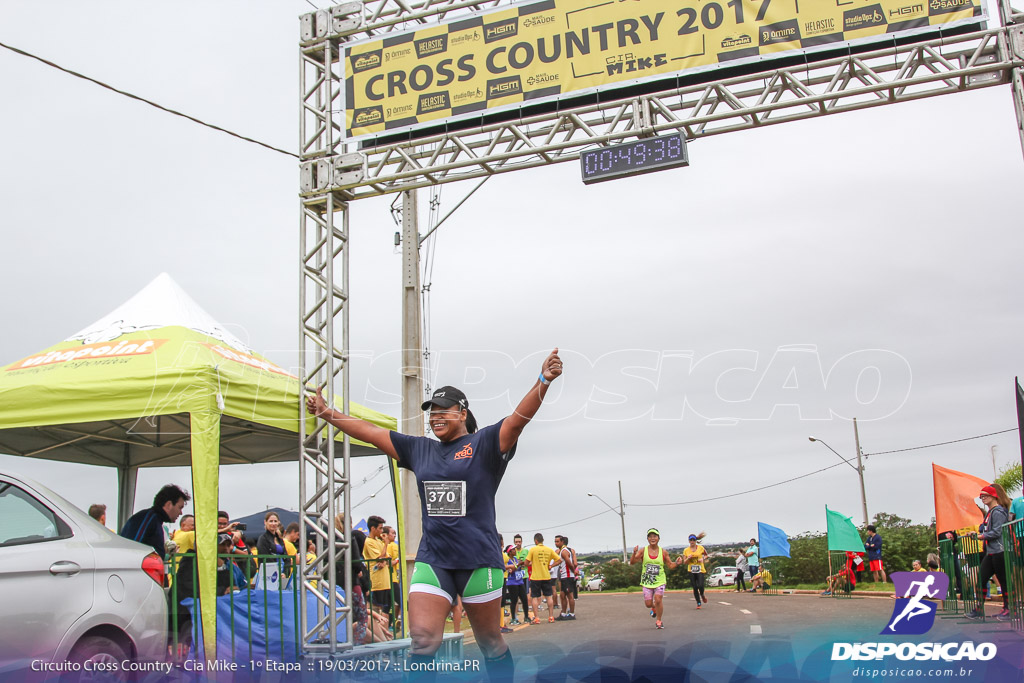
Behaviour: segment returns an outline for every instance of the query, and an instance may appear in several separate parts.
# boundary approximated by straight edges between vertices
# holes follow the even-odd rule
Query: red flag
[[[989,485],[986,480],[961,472],[939,466],[932,463],[936,517],[936,533],[976,526],[985,518],[975,501],[982,487]]]

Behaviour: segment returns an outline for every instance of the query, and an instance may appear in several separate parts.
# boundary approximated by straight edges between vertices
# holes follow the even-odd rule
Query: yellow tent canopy
[[[298,461],[300,428],[312,429],[313,421],[300,412],[300,384],[298,378],[248,348],[197,305],[168,275],[163,273],[122,306],[70,338],[0,369],[0,452],[20,456],[115,467],[118,473],[119,528],[132,512],[136,474],[139,467],[191,466],[198,547],[215,549],[219,464]],[[199,558],[200,602],[213,605],[216,557],[209,553]],[[351,414],[387,428],[396,429],[396,419],[351,403]],[[201,609],[206,645],[213,647],[215,609]],[[380,453],[366,444],[352,442],[352,456]]]

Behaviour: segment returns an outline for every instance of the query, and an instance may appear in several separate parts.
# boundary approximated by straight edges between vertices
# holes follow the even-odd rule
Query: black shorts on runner
[[[371,591],[371,601],[373,605],[378,607],[386,613],[390,613],[393,596],[393,589],[383,589],[379,590]]]
[[[553,596],[552,579],[546,580],[531,580],[530,585],[530,594],[532,598],[538,598],[542,596]]]
[[[576,578],[564,578],[560,579],[561,585],[561,592],[568,594],[575,592],[576,584]]]

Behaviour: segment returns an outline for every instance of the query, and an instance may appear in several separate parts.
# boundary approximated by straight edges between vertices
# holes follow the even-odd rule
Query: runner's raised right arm
[[[371,444],[393,459],[398,459],[397,453],[391,441],[390,430],[330,408],[327,404],[318,388],[316,394],[307,396],[306,406],[309,413],[325,420],[352,438]]]

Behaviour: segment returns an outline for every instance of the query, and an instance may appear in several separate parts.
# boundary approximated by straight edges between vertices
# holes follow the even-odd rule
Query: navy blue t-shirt
[[[515,454],[515,446],[506,454],[500,453],[499,434],[502,421],[446,443],[425,437],[416,437],[391,431],[391,440],[398,456],[398,465],[415,473],[420,497],[423,533],[416,560],[444,569],[504,568],[495,519],[495,494],[508,462]]]

